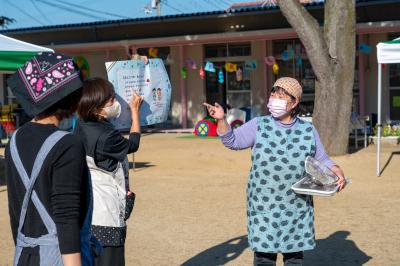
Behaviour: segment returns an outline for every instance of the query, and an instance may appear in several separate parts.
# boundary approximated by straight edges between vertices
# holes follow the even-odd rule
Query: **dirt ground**
[[[126,248],[126,265],[252,265],[252,253],[248,247],[246,236],[245,206],[247,177],[250,165],[250,150],[234,152],[224,148],[218,139],[197,139],[175,134],[154,134],[143,136],[140,149],[135,156],[136,168],[131,174],[131,185],[137,194],[137,199],[133,215],[129,221]],[[342,192],[334,197],[326,198],[315,197],[317,247],[314,251],[306,253],[305,265],[400,265],[400,146],[383,146],[382,164],[389,162],[380,178],[375,176],[376,147],[372,145],[367,148],[350,155],[333,158],[344,170],[347,177],[352,178],[352,183]],[[11,265],[14,249],[9,226],[6,187],[2,186],[0,192],[0,265]]]

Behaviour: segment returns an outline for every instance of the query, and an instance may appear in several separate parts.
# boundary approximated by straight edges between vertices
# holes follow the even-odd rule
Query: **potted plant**
[[[400,140],[400,125],[392,125],[388,123],[389,124],[385,124],[382,128],[381,135],[381,142],[384,143],[394,144],[395,145],[399,144]],[[373,132],[374,130],[374,136],[369,137],[373,143],[377,143],[378,133],[378,128],[379,127],[375,126]]]

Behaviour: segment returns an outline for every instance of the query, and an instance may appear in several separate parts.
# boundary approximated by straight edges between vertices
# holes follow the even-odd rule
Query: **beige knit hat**
[[[302,88],[300,84],[296,79],[289,77],[284,77],[277,79],[273,86],[274,87],[280,87],[286,91],[300,101],[302,93]]]

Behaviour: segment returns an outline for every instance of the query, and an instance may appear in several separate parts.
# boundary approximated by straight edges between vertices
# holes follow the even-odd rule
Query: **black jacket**
[[[124,138],[119,131],[115,129],[111,123],[105,120],[97,121],[88,121],[78,120],[74,133],[81,139],[84,144],[87,155],[94,159],[97,166],[107,171],[113,171],[117,168],[118,162],[122,162],[126,158],[127,154],[135,152],[138,150],[140,141],[140,133],[130,133],[129,139]]]

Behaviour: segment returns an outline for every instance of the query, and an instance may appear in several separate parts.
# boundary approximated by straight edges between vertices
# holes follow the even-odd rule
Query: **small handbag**
[[[130,191],[128,191],[126,197],[125,215],[125,221],[128,220],[132,212],[134,206],[136,195],[136,194]]]

